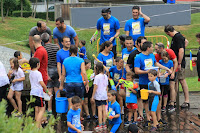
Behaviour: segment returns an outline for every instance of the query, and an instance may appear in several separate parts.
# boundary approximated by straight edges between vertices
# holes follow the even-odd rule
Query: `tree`
[[[4,22],[4,18],[3,11],[3,0],[1,0],[1,12],[2,22]]]
[[[36,16],[36,12],[37,4],[37,0],[36,0],[35,4],[34,15],[34,19]]]
[[[6,17],[8,17],[8,15],[12,13],[12,11],[14,11],[17,5],[17,1],[16,0],[4,0],[4,4],[3,5],[4,5],[4,13],[6,13]],[[4,15],[5,15],[5,14]]]
[[[46,22],[48,22],[48,0],[46,0],[47,7],[46,14]]]
[[[21,0],[21,17],[23,17],[23,0]]]

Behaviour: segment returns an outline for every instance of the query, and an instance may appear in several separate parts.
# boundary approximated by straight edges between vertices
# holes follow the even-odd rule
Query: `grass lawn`
[[[30,29],[34,26],[36,26],[37,21],[41,20],[40,19],[13,17],[8,17],[10,18],[5,18],[5,22],[3,23],[0,22],[0,41],[1,39],[0,45],[8,43],[12,44],[4,45],[5,46],[14,49],[29,53],[30,50],[28,46],[28,37]],[[188,49],[198,48],[199,46],[197,42],[196,41],[196,36],[195,38],[196,33],[200,32],[200,24],[199,20],[200,16],[200,13],[196,13],[191,15],[191,25],[178,26],[174,26],[176,30],[181,32],[189,41],[189,44],[187,48]],[[75,29],[79,38],[79,40],[86,40],[87,55],[89,59],[93,60],[92,56],[93,52],[95,54],[97,53],[96,46],[96,42],[92,43],[91,45],[89,41],[91,37],[95,31],[95,29],[88,29],[80,30],[76,27]],[[147,27],[145,33],[146,36],[159,35],[166,35],[163,30],[164,30],[164,26],[160,26],[158,27]],[[186,78],[190,91],[200,91],[198,87],[199,85],[200,87],[200,83],[197,82],[197,77],[194,77],[190,78]],[[51,21],[50,20],[47,24],[47,25],[52,31],[55,26],[55,22]],[[122,29],[121,27],[120,31],[121,34],[125,34],[123,27]],[[171,42],[171,38],[167,36],[169,40]],[[195,54],[197,52],[193,51],[194,55]],[[18,42],[16,41],[22,41],[24,42]],[[18,43],[12,43],[16,42]],[[1,21],[1,16],[0,19]]]
[[[187,80],[186,81],[188,85],[189,91],[200,91],[200,82],[198,82],[198,77],[189,77],[185,79]],[[182,88],[180,84],[179,86],[179,90],[182,91]]]

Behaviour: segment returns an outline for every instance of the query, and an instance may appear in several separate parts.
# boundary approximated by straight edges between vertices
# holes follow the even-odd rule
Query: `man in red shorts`
[[[39,71],[41,72],[43,79],[44,82],[47,86],[48,76],[47,70],[48,62],[48,55],[46,50],[41,44],[42,40],[41,42],[41,39],[39,35],[34,35],[33,39],[33,43],[36,50],[34,54],[34,57],[39,59],[40,61],[40,66]]]
[[[171,49],[166,49],[164,48],[164,44],[162,43],[156,43],[155,46],[155,50],[157,54],[155,56],[157,62],[163,58],[161,58],[161,54],[164,50],[165,52],[166,50],[169,55],[171,61],[172,59],[174,66],[172,73],[170,77],[170,96],[169,111],[171,112],[175,111],[174,104],[174,103],[176,99],[175,83],[177,70],[178,65],[177,58],[173,50]]]

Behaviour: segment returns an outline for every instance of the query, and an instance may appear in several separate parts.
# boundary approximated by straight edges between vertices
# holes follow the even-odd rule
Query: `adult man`
[[[131,71],[131,69],[132,67],[132,71],[135,73],[134,66],[134,62],[136,55],[140,54],[142,52],[141,49],[142,46],[145,41],[147,41],[146,37],[140,36],[140,38],[139,36],[135,45],[137,49],[132,52],[131,53],[128,58],[128,60],[126,66],[126,70],[127,72]],[[138,108],[139,116],[137,120],[137,121],[141,121],[144,120],[143,114],[143,110],[142,101],[140,97],[138,97]],[[135,80],[137,83],[139,80],[139,75],[135,74]]]
[[[145,25],[148,24],[149,20],[150,22],[150,18],[147,15],[143,14],[140,7],[138,6],[133,6],[132,11],[133,18],[131,19],[126,22],[124,30],[127,36],[132,36],[134,43],[135,45],[135,42],[139,36],[144,36],[145,29]],[[143,17],[139,17],[140,14]]]
[[[155,46],[155,51],[157,54],[155,56],[157,62],[163,58],[161,58],[161,54],[163,51],[167,51],[168,54],[170,58],[170,60],[172,60],[174,65],[172,73],[170,77],[170,97],[169,110],[170,112],[175,111],[174,104],[174,103],[176,99],[175,84],[176,74],[177,76],[176,72],[177,68],[178,65],[176,56],[173,50],[171,49],[164,49],[164,44],[162,43],[156,43]]]
[[[179,80],[183,89],[184,94],[185,98],[185,102],[180,106],[183,108],[185,108],[190,106],[189,101],[189,95],[188,88],[185,78],[185,63],[186,65],[185,58],[185,39],[180,33],[180,32],[175,31],[174,27],[170,25],[166,25],[168,26],[165,26],[164,32],[171,37],[172,37],[171,46],[171,48],[175,53],[177,57],[178,63],[178,77],[177,75],[178,80],[176,82],[177,83],[176,86],[176,91],[178,88],[178,81]]]
[[[102,9],[101,13],[102,17],[98,19],[97,24],[97,30],[100,31],[101,29],[101,34],[100,45],[106,41],[109,41],[113,43],[113,46],[112,51],[114,54],[114,58],[115,58],[117,53],[116,52],[116,43],[115,38],[119,36],[120,32],[120,25],[118,19],[114,18],[116,17],[111,16],[111,12],[110,8],[106,8]]]
[[[35,52],[35,49],[33,45],[33,37],[34,35],[38,35],[41,36],[41,34],[46,33],[48,33],[50,36],[50,40],[48,41],[52,42],[51,32],[50,28],[46,26],[46,23],[42,21],[38,21],[37,24],[38,25],[32,28],[31,29],[29,33],[29,44],[31,51],[31,58],[32,56]]]
[[[198,77],[198,81],[200,81],[200,46],[199,49],[197,55],[197,59],[195,60],[197,63],[197,67]],[[197,41],[199,44],[200,45],[200,33],[197,33],[196,35]]]
[[[67,25],[64,24],[64,19],[61,17],[60,17],[56,19],[56,26],[53,31],[53,33],[54,43],[58,45],[60,47],[58,48],[63,48],[63,47],[62,43],[61,43],[64,36],[68,36],[66,37],[70,38],[71,44],[73,45],[75,44],[77,48],[78,46],[79,40],[77,35],[75,31],[71,26]]]
[[[33,43],[36,50],[34,54],[34,57],[39,59],[40,61],[40,66],[39,71],[41,72],[43,79],[44,82],[47,86],[48,78],[47,68],[48,64],[48,56],[47,52],[43,46],[41,44],[41,39],[39,35],[34,35],[33,38]]]
[[[52,95],[53,89],[54,89],[56,95],[57,90],[58,92],[59,85],[60,85],[58,80],[59,76],[57,70],[57,65],[56,56],[57,52],[59,49],[60,48],[56,45],[49,42],[49,37],[50,37],[48,33],[43,33],[41,36],[41,40],[45,43],[44,46],[44,47],[46,50],[48,54],[48,71],[49,79],[47,85],[49,92],[51,92]],[[50,101],[48,101],[48,111],[51,115],[52,111],[52,97]]]
[[[71,43],[70,38],[69,38],[65,36],[65,38],[64,36],[61,42],[63,46],[63,48],[58,51],[56,56],[57,60],[57,67],[59,78],[59,82],[61,80],[61,76],[62,66],[64,59],[70,56],[70,52],[69,51]]]
[[[128,58],[130,53],[134,51],[135,50],[137,49],[133,46],[133,40],[131,36],[127,36],[125,39],[125,43],[126,49],[125,47],[122,51],[122,58],[124,61],[124,65],[128,64],[127,63]]]
[[[139,75],[139,85],[140,89],[148,89],[148,83],[150,82],[148,78],[148,73],[151,68],[155,66],[158,66],[159,68],[167,70],[171,75],[171,70],[168,68],[161,65],[160,63],[156,62],[155,56],[151,53],[153,53],[153,44],[151,42],[147,41],[145,42],[144,42],[141,48],[142,52],[143,53],[138,54],[135,59],[134,64],[135,73]],[[147,100],[143,100],[144,104],[145,111],[147,115],[147,123],[146,121],[145,126],[148,126],[150,122],[150,119],[148,111],[148,104]],[[140,97],[140,92],[139,94]],[[139,92],[141,91],[137,91]]]

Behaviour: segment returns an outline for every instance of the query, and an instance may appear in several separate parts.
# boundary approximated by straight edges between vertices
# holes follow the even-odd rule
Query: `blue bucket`
[[[167,4],[175,4],[176,2],[176,0],[167,0]]]
[[[59,92],[59,89],[56,93],[56,99],[55,97],[56,103],[56,112],[59,113],[66,113],[68,109],[68,99],[65,97],[57,97],[57,93]]]

